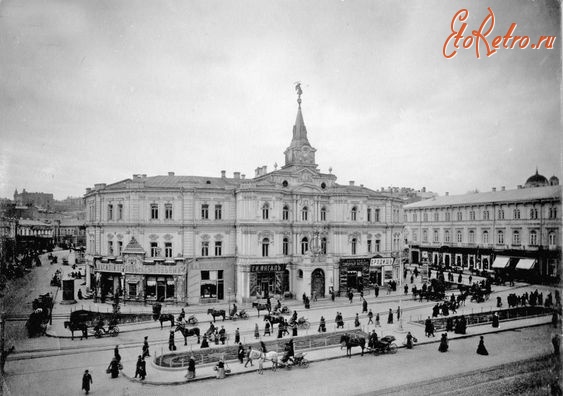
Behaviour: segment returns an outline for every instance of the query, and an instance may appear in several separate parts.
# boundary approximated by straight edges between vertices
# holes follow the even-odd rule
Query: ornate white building
[[[291,292],[295,296],[316,294],[321,297],[329,293],[330,289],[361,288],[393,278],[399,279],[400,256],[403,249],[402,201],[387,194],[356,185],[351,180],[348,185],[337,184],[335,174],[320,172],[315,161],[315,150],[309,143],[301,109],[300,97],[291,143],[285,151],[285,165],[271,172],[264,166],[257,168],[255,178],[247,179],[237,171],[231,179],[221,170],[221,177],[177,176],[171,172],[166,176],[135,175],[131,178],[111,184],[97,184],[85,194],[87,217],[87,257],[93,275],[86,280],[101,294],[109,295],[122,286],[126,299],[145,300],[172,300],[193,303],[235,300],[244,301],[261,296]]]
[[[405,234],[409,247],[412,262],[421,262],[426,259],[432,263],[484,270],[498,269],[511,272],[515,275],[532,280],[557,282],[561,274],[561,198],[562,192],[557,177],[553,176],[548,180],[537,172],[527,180],[525,185],[513,190],[507,190],[503,187],[498,192],[495,188],[489,192],[437,197],[410,204],[404,207],[405,217]]]

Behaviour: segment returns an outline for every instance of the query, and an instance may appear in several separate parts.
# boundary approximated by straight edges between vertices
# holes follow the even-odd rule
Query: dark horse
[[[214,323],[217,316],[221,316],[224,322],[226,315],[226,311],[224,310],[215,310],[214,308],[210,308],[209,310],[208,308],[207,314],[208,314],[212,315],[213,319]]]
[[[159,320],[161,325],[161,330],[163,327],[163,322],[168,321],[172,322],[171,323],[171,327],[173,327],[175,323],[173,314],[161,314],[162,305],[159,303],[155,303],[152,308],[153,314],[152,316],[154,321],[155,321]]]
[[[274,316],[270,314],[268,314],[264,316],[264,321],[268,321],[272,324],[283,323],[285,322],[285,319],[281,316]]]
[[[187,337],[193,336],[197,336],[197,342],[200,343],[200,330],[198,327],[188,328],[185,327],[180,325],[177,325],[175,332],[179,331],[182,333],[185,342],[184,345],[187,345]]]
[[[84,323],[76,323],[69,321],[65,321],[64,323],[64,327],[70,329],[71,333],[71,338],[73,341],[74,337],[74,331],[81,331],[82,335],[80,339],[82,340],[83,337],[87,339],[88,337],[88,331],[87,333],[88,326]]]
[[[271,307],[267,304],[263,303],[253,302],[252,305],[252,307],[257,309],[258,313],[258,316],[260,316],[260,312],[261,310],[265,311],[269,311],[268,312],[269,315],[271,311]]]
[[[163,327],[163,322],[170,321],[170,326],[173,327],[175,323],[174,315],[172,314],[164,314],[154,315],[153,313],[153,319],[154,321],[159,320],[161,325],[161,330]]]
[[[341,350],[345,345],[347,349],[346,355],[350,358],[351,356],[351,348],[357,346],[361,347],[362,353],[361,351],[361,356],[363,356],[366,342],[365,338],[363,336],[359,336],[355,334],[350,335],[346,333],[346,334],[342,335],[340,340]]]

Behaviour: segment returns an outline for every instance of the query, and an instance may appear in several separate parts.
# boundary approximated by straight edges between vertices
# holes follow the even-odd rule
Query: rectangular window
[[[284,238],[282,244],[282,252],[284,256],[287,256],[289,253],[289,242],[287,238]]]
[[[375,212],[374,220],[375,222],[379,222],[380,220],[380,209],[375,209],[375,210],[374,214]],[[415,214],[415,220],[413,221],[416,221],[416,216]]]
[[[117,218],[118,220],[122,220],[123,218],[123,204],[118,204],[117,209],[118,209]]]
[[[483,220],[489,220],[489,211],[487,210],[486,209],[483,213]]]
[[[475,220],[475,213],[474,211],[470,211],[470,220]]]
[[[173,257],[172,244],[171,242],[165,242],[165,257],[169,258]]]
[[[489,242],[489,235],[487,231],[484,231],[482,235],[482,239],[484,244],[488,244]]]
[[[123,241],[118,241],[117,244],[117,255],[120,256],[122,255],[123,247]]]
[[[450,233],[447,229],[444,233],[444,241],[447,243],[451,242],[450,241]]]
[[[520,245],[520,233],[518,231],[514,231],[516,232],[513,232],[513,245]]]
[[[151,242],[150,245],[150,253],[151,257],[157,257],[158,255],[158,246],[157,242]]]
[[[202,204],[201,207],[201,218],[204,219],[209,219],[209,205],[207,204]]]
[[[458,243],[462,243],[463,241],[463,235],[461,231],[458,231],[456,235],[457,235],[457,241]]]
[[[436,212],[434,214],[434,221],[437,222],[439,221],[439,214],[440,213]]]
[[[173,218],[173,207],[171,203],[167,203],[166,205],[165,203],[165,219],[170,220]]]
[[[474,243],[475,241],[475,236],[474,238],[475,234],[474,231],[469,231],[469,243]]]
[[[416,231],[413,231],[413,242],[417,242],[418,238],[417,233]]]
[[[504,233],[501,231],[500,230],[497,234],[497,244],[504,244]]]
[[[424,222],[428,222],[428,215],[429,214],[425,213],[423,215],[423,220]]]
[[[114,252],[113,247],[113,241],[108,241],[108,256],[113,256]]]
[[[462,221],[463,218],[462,213],[463,212],[459,211],[457,213],[457,221]]]
[[[439,232],[436,230],[434,230],[433,235],[433,241],[435,242],[439,242]]]
[[[151,219],[158,219],[158,205],[156,204],[152,204],[150,205],[151,211]]]
[[[380,251],[381,245],[381,241],[379,240],[375,240],[375,253],[379,253]]]
[[[504,218],[504,211],[502,210],[498,210],[498,218],[499,220],[503,220]]]
[[[372,210],[373,209],[369,208],[367,210],[367,221],[370,222],[371,222],[371,218]]]
[[[221,256],[222,254],[222,241],[215,241],[215,256]]]
[[[207,241],[203,241],[202,244],[201,255],[204,256],[208,256],[209,254],[209,242]]]
[[[367,247],[368,253],[371,253],[372,251],[372,240],[367,240]]]
[[[222,218],[222,205],[215,205],[215,220],[221,220]]]
[[[282,210],[282,219],[285,221],[289,220],[289,208],[286,206],[284,206]],[[321,209],[321,220],[323,220],[323,209]]]
[[[113,204],[109,204],[108,207],[108,220],[113,220]]]
[[[136,298],[137,296],[137,284],[135,283],[129,283],[128,286],[128,294],[129,298]]]
[[[445,221],[449,222],[450,220],[451,222],[451,216],[450,212],[446,212],[445,215]]]

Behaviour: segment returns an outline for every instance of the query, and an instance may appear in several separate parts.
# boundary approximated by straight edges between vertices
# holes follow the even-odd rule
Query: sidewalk
[[[143,381],[134,378],[136,357],[129,357],[124,364],[123,376],[131,381],[140,382],[153,385],[176,385],[216,378],[216,373],[213,369],[215,364],[196,365],[196,378],[189,381],[185,378],[188,368],[164,368],[156,365],[152,359],[147,363],[147,378]],[[516,320],[502,321],[499,328],[493,328],[489,325],[468,326],[468,334],[462,335],[451,332],[448,335],[449,340],[453,340],[514,330],[520,328],[545,325],[551,322],[551,316],[545,316]],[[402,344],[408,330],[419,340],[414,346],[433,343],[439,343],[439,337],[429,339],[424,336],[424,328],[410,323],[404,326],[404,331],[387,331],[384,335],[393,335],[397,338],[395,342],[399,348],[405,348]],[[305,353],[306,359],[313,362],[342,358],[346,358],[346,351],[338,346],[328,348],[305,350],[299,350],[295,353]],[[254,362],[254,365],[246,368],[237,360],[226,361],[231,371],[227,376],[251,373],[258,371],[258,362]],[[352,348],[353,356],[361,355],[360,348]],[[272,369],[272,362],[264,362],[264,370]]]

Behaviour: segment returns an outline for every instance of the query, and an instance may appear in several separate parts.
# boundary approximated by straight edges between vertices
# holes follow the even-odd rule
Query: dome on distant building
[[[536,169],[536,173],[528,178],[525,184],[526,189],[527,188],[532,187],[538,187],[547,186],[550,184],[546,177],[538,173],[538,169]]]
[[[559,180],[554,174],[549,180],[549,184],[552,185],[559,185]]]

